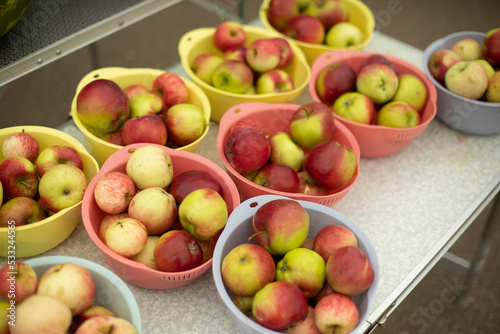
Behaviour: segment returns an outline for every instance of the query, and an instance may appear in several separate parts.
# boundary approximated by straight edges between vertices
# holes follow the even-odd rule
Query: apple
[[[153,235],[149,235],[146,244],[144,248],[141,252],[134,256],[130,258],[130,259],[134,261],[139,262],[155,270],[158,270],[154,257],[154,249],[160,237],[161,236]]]
[[[42,177],[49,169],[58,164],[65,164],[72,165],[79,168],[79,169],[83,170],[83,161],[79,153],[73,147],[64,145],[53,145],[47,147],[41,151],[35,162],[35,167],[39,177]]]
[[[467,60],[482,59],[482,46],[475,40],[471,38],[466,38],[456,42],[452,45],[451,50],[458,54],[461,60]]]
[[[333,140],[323,142],[317,145],[310,150],[306,156],[304,162],[304,168],[318,185],[330,191],[336,191],[341,189],[347,185],[352,179],[355,173],[357,164],[355,153],[349,148]]]
[[[223,59],[226,60],[237,60],[244,63],[246,62],[246,47],[244,46],[235,46],[224,51],[223,55]]]
[[[326,34],[325,39],[325,44],[331,47],[340,48],[345,48],[357,45],[363,42],[365,38],[364,34],[357,26],[350,22],[339,22],[330,28]]]
[[[349,10],[347,6],[343,1],[335,0],[325,0],[321,1],[311,1],[308,6],[304,9],[303,13],[306,14],[317,17],[322,23],[327,31],[332,27],[337,24],[341,22],[348,22],[349,18]]]
[[[215,29],[213,36],[213,41],[215,45],[219,50],[223,52],[232,47],[241,46],[245,45],[247,38],[246,32],[245,31],[240,23],[235,21],[224,21],[218,25]]]
[[[36,200],[29,197],[19,196],[21,197],[16,197],[9,200],[0,207],[0,227],[8,227],[13,225],[17,227],[34,223],[45,219],[45,214]]]
[[[138,220],[128,217],[129,218],[124,218],[114,222],[106,229],[105,236],[105,244],[112,250],[118,254],[126,258],[130,258],[137,255],[144,249],[147,242],[148,234],[146,227]]]
[[[352,332],[357,326],[359,322],[359,312],[356,305],[350,297],[338,293],[334,293],[323,298],[317,303],[315,307],[314,322],[321,333],[327,333],[334,332],[340,334],[347,334]]]
[[[10,302],[20,303],[30,296],[36,293],[38,282],[38,276],[32,267],[22,261],[6,262],[0,269],[0,297],[4,300]]]
[[[24,157],[15,156],[13,157],[4,158],[0,163],[0,182],[2,183],[3,191],[3,198],[5,202],[15,197],[19,197],[21,196],[33,198],[38,193],[39,180],[33,163]]]
[[[89,319],[93,317],[100,316],[107,316],[116,317],[116,315],[112,311],[105,307],[97,305],[91,305],[91,306],[73,318],[73,320],[72,327],[76,329],[79,326],[84,322]]]
[[[339,96],[347,92],[355,91],[356,87],[356,73],[350,65],[340,62],[335,63],[327,66],[320,71],[315,83],[316,93],[321,102],[331,106]]]
[[[403,101],[393,101],[383,105],[378,114],[377,120],[377,124],[395,128],[409,128],[417,126],[420,122],[420,116],[417,110],[412,106],[408,103]]]
[[[485,69],[487,73],[488,77],[488,79],[492,79],[491,78],[495,72],[495,70],[491,65],[490,63],[483,59],[476,59],[472,61],[474,61],[477,62],[482,65]]]
[[[310,301],[312,305],[314,305],[318,303],[319,301],[320,300],[326,296],[331,294],[336,293],[331,286],[326,278],[326,271],[325,273],[325,281],[322,288],[321,289],[315,297],[311,300]]]
[[[130,177],[125,173],[117,171],[113,171],[104,175],[98,180],[94,189],[94,198],[100,209],[108,214],[118,214],[127,211],[127,210],[132,199],[136,193],[136,189],[134,183]]]
[[[299,14],[290,19],[286,27],[283,32],[283,34],[295,40],[307,43],[316,44],[322,44],[325,39],[325,29],[323,25],[319,19],[315,17],[309,15],[303,14]]]
[[[461,61],[461,59],[459,55],[449,49],[441,49],[432,54],[429,59],[428,64],[429,70],[431,74],[439,83],[444,84],[445,75],[448,69],[453,65]]]
[[[70,308],[62,301],[54,297],[40,294],[36,294],[31,296],[16,306],[15,317],[15,325],[9,325],[10,334],[41,333],[67,333],[72,321],[72,314]]]
[[[153,83],[152,87],[152,91],[156,94],[160,96],[163,100],[167,109],[176,104],[181,103],[186,103],[188,95],[188,90],[186,85],[180,76],[174,73],[170,72],[165,72],[156,77]]]
[[[253,219],[253,227],[254,237],[259,245],[263,247],[273,255],[283,255],[292,249],[300,247],[307,237],[309,230],[309,215],[299,202],[289,199],[278,199],[267,202],[256,210]]]
[[[253,73],[249,66],[245,63],[235,60],[228,59],[230,60],[225,60],[219,65],[215,69],[212,76],[212,83],[215,88],[231,93],[240,94],[246,93],[253,84]]]
[[[39,142],[35,137],[30,134],[26,133],[23,128],[22,132],[10,134],[4,141],[2,145],[2,150],[3,158],[14,156],[20,156],[25,158],[29,160],[34,164],[39,153]]]
[[[485,93],[488,86],[488,78],[487,73],[483,66],[476,62],[470,61],[461,61],[450,67],[446,73],[445,78],[445,86],[452,92],[463,97],[473,99],[479,99]]]
[[[495,68],[500,68],[500,28],[493,28],[486,33],[482,43],[483,55],[486,60]]]
[[[354,295],[367,290],[372,284],[374,280],[375,274],[374,270],[370,261],[364,252],[359,247],[353,246],[344,246],[335,251],[328,259],[326,263],[326,278],[334,291],[347,295]]]
[[[302,167],[303,162],[305,154],[301,147],[293,141],[292,137],[287,133],[282,131],[278,131],[269,138],[269,142],[271,150],[269,161],[272,163],[284,164],[290,166],[295,172],[299,171]]]
[[[252,306],[252,314],[255,321],[262,326],[275,331],[282,331],[289,327],[302,321],[307,317],[308,309],[308,303],[306,298],[300,289],[295,285],[287,282],[279,281],[274,281],[266,285],[255,294]]]
[[[165,188],[169,185],[173,178],[173,167],[171,158],[164,148],[158,145],[150,144],[146,144],[134,150],[128,160],[126,166],[126,173],[134,182],[135,186],[139,189],[143,189],[156,186],[158,187]]]
[[[358,92],[367,96],[376,104],[383,104],[388,102],[392,99],[396,92],[399,84],[399,79],[395,72],[389,65],[381,64],[369,64],[361,69],[358,73],[356,80],[356,88]]]
[[[128,145],[136,143],[149,143],[161,145],[166,145],[168,136],[167,129],[163,120],[158,114],[148,114],[127,120],[123,126],[122,131],[122,137],[124,145]]]
[[[280,64],[281,56],[281,47],[270,38],[258,38],[250,43],[247,47],[245,57],[247,63],[251,69],[257,72],[264,72],[272,70],[276,68]]]
[[[348,120],[359,123],[364,124],[370,124],[372,123],[376,113],[374,104],[370,98],[364,94],[357,92],[346,92],[338,97],[335,101],[332,107],[332,111],[336,114]]]
[[[261,246],[249,243],[244,243],[232,248],[224,257],[221,266],[221,276],[226,288],[234,294],[241,296],[253,296],[267,284],[275,280],[275,263],[270,253]]]
[[[280,93],[290,91],[294,89],[294,85],[292,77],[286,71],[279,69],[274,69],[263,73],[259,76],[256,82],[256,90],[257,94]]]
[[[294,17],[299,14],[299,8],[297,2],[294,0],[270,0],[267,11],[267,18],[269,23],[273,27],[278,31],[282,32],[285,28],[290,20]]]
[[[146,93],[135,97],[130,100],[130,112],[131,110],[130,118],[134,118],[145,115],[150,114],[157,114],[161,112],[164,107],[164,103],[161,97],[155,94],[151,93]]]
[[[253,182],[263,187],[275,190],[277,191],[290,192],[294,193],[298,191],[299,187],[299,180],[296,172],[293,168],[288,165],[279,163],[268,163],[257,172],[253,179]]]
[[[40,276],[36,294],[54,297],[64,302],[70,309],[73,316],[80,314],[91,306],[96,293],[95,283],[92,276],[86,268],[79,264],[68,262],[57,264],[52,266]]]
[[[207,172],[200,170],[189,170],[184,172],[183,172],[174,177],[171,183],[168,188],[168,192],[173,196],[176,202],[180,204],[187,195],[193,191],[198,189],[205,188],[210,188],[218,192],[223,197],[223,191],[221,185]]]
[[[246,127],[255,129],[259,131],[263,130],[264,127],[262,123],[258,120],[254,118],[246,118],[238,120],[231,125],[228,131],[228,133],[230,133],[235,130],[242,127]]]
[[[74,205],[82,201],[87,185],[87,181],[85,173],[80,169],[72,165],[64,164],[58,164],[47,171],[40,179],[38,191],[41,199],[50,211],[56,212]]]
[[[278,63],[277,69],[281,69],[285,68],[288,64],[290,64],[293,59],[294,56],[293,51],[288,41],[283,38],[279,37],[274,37],[276,38],[271,38],[271,41],[278,45],[281,51],[281,55],[279,65]]]
[[[285,254],[283,258],[277,263],[276,274],[276,280],[292,283],[301,289],[307,299],[313,298],[322,289],[326,276],[326,269],[325,261],[319,254],[312,250],[300,247],[291,250]]]
[[[231,132],[226,138],[224,142],[224,150],[225,156],[231,166],[239,173],[244,175],[251,174],[256,172],[265,165],[269,158],[271,149],[269,142],[265,135],[260,131],[252,128],[242,127]]]
[[[253,301],[253,296],[249,296],[231,295],[231,300],[238,309],[247,316],[251,318],[252,307]]]
[[[97,79],[85,85],[78,94],[76,104],[77,114],[81,121],[89,128],[98,130],[104,133],[114,132],[120,128],[130,115],[130,107],[128,98],[125,92],[114,81],[107,79]]]
[[[225,226],[228,216],[228,209],[225,201],[221,195],[216,191],[210,188],[201,188],[189,193],[180,204],[178,208],[178,214],[179,220],[184,229],[198,240],[204,241],[215,237]]]
[[[288,334],[321,334],[314,321],[314,316],[315,312],[313,307],[309,305],[308,308],[308,312],[306,317],[303,321],[293,325],[285,329],[283,333]]]
[[[191,64],[191,69],[196,76],[206,83],[212,85],[212,76],[215,69],[219,64],[223,62],[224,58],[214,53],[208,52],[207,53],[203,53],[196,56],[193,60]]]
[[[203,263],[207,262],[209,260],[213,257],[214,252],[216,243],[222,231],[221,231],[214,237],[208,240],[198,240],[198,242],[202,250],[203,256]]]
[[[84,322],[76,329],[75,334],[85,334],[108,333],[112,333],[114,332],[122,334],[136,334],[138,333],[134,325],[126,319],[113,316],[105,315],[101,315],[92,317]]]
[[[146,228],[149,235],[160,235],[162,234],[171,228],[177,218],[177,206],[174,197],[164,189],[159,187],[151,187],[139,191],[132,199],[128,208],[129,217],[140,221]]]
[[[496,71],[490,79],[486,93],[486,97],[487,101],[492,102],[500,102],[500,71]]]
[[[395,94],[392,101],[404,101],[408,103],[414,107],[418,111],[422,110],[425,105],[427,98],[427,90],[425,85],[421,79],[415,75],[410,73],[407,73],[399,76],[399,84]]]
[[[328,194],[327,190],[317,185],[309,174],[305,170],[301,170],[297,173],[299,180],[299,188],[297,192],[310,195],[319,196],[323,196]]]
[[[335,126],[334,117],[330,108],[322,102],[310,102],[300,106],[298,109],[294,111],[290,120],[289,128],[292,139],[299,145],[304,148],[309,149],[321,142],[330,140]]]
[[[205,129],[206,125],[205,117],[202,109],[194,104],[186,103],[182,103],[173,106],[165,111],[163,114],[168,136],[168,140],[180,147],[188,145],[192,143],[201,137]]]
[[[390,61],[383,55],[378,53],[374,53],[365,58],[361,63],[358,69],[358,71],[359,71],[364,67],[370,64],[375,63],[384,64],[390,66],[399,77],[399,73],[397,69],[394,64]]]
[[[321,256],[324,260],[326,262],[331,255],[338,249],[345,246],[357,246],[357,239],[354,233],[348,228],[344,226],[338,225],[326,225],[319,230],[316,235],[314,239],[313,246],[313,250]]]
[[[105,214],[101,220],[99,227],[98,235],[102,242],[105,242],[105,235],[108,228],[115,222],[129,217],[128,212],[121,212],[123,213],[113,214]]]
[[[131,100],[137,96],[148,93],[151,93],[151,89],[142,84],[131,84],[133,85],[129,85],[123,89],[129,100]]]
[[[160,271],[171,272],[177,272],[190,270],[199,266],[203,263],[203,254],[200,246],[195,238],[184,230],[171,230],[161,235],[154,249],[154,257],[156,265]]]
[[[121,129],[107,134],[102,135],[101,138],[109,143],[121,146],[125,146],[123,140]]]

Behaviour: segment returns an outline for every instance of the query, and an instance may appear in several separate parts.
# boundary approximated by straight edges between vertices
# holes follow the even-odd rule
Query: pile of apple
[[[77,114],[82,123],[96,136],[113,144],[124,146],[135,143],[151,143],[168,146],[173,148],[185,146],[200,138],[204,131],[206,124],[203,110],[197,106],[187,102],[189,91],[181,77],[172,72],[165,72],[156,77],[151,88],[141,84],[129,85],[123,89],[115,82],[109,79],[97,79],[86,84],[78,94],[76,105]]]
[[[348,63],[340,61],[327,66],[318,75],[315,83],[315,87],[318,98],[324,103],[330,106],[334,113],[348,120],[362,124],[381,125],[396,128],[410,128],[419,125],[421,121],[420,111],[424,108],[427,98],[427,88],[419,77],[411,73],[399,74],[398,68],[382,54],[373,54],[362,60],[357,72]]]
[[[105,214],[100,223],[98,233],[100,239],[112,250],[122,256],[142,263],[153,269],[168,272],[177,272],[190,270],[211,259],[216,240],[227,222],[228,212],[226,203],[222,196],[222,188],[210,174],[200,170],[190,170],[173,177],[174,164],[169,154],[160,146],[148,144],[135,149],[126,163],[126,172],[113,171],[103,175],[96,184],[94,191],[94,198],[98,206]]]
[[[81,265],[71,262],[67,262],[54,265],[47,270],[39,277],[31,266],[21,261],[15,261],[5,264],[0,270],[0,296],[4,301],[0,300],[0,333],[10,334],[39,333],[68,333],[81,334],[104,333],[119,332],[125,334],[138,334],[134,325],[126,319],[118,317],[109,309],[103,306],[93,305],[96,293],[95,283],[89,271]]]
[[[198,55],[192,60],[191,69],[196,76],[206,83],[222,91],[238,94],[256,94],[283,93],[294,89],[294,83],[292,77],[285,69],[292,60],[294,55],[289,43],[284,39],[279,37],[269,38],[258,38],[246,46],[247,35],[242,25],[234,21],[225,21],[217,26],[213,35],[213,41],[219,53],[205,52]]]
[[[481,45],[474,39],[468,38],[457,41],[450,49],[441,49],[432,54],[428,62],[429,71],[434,78],[452,92],[463,97],[475,100],[479,100],[489,102],[500,102],[500,28],[495,28],[487,32]]]
[[[87,179],[83,169],[83,161],[79,153],[72,147],[64,145],[56,145],[48,146],[40,152],[38,140],[32,135],[24,131],[9,135],[2,144],[2,150],[3,158],[0,162],[0,227],[7,227],[14,222],[14,226],[20,226],[40,221],[56,213],[81,201],[87,186]]]
[[[351,180],[355,174],[357,162],[354,152],[349,148],[332,139],[335,127],[333,114],[326,104],[318,102],[312,102],[302,105],[293,112],[287,131],[272,132],[259,121],[249,118],[238,121],[232,125],[224,142],[224,151],[225,157],[229,163],[237,172],[258,185],[274,190],[295,193],[301,193],[319,196],[337,192],[346,186]]]
[[[308,238],[309,224],[317,223],[310,220],[308,212],[296,201],[289,199],[277,199],[266,203],[257,209],[252,219],[254,235],[249,235],[249,242],[238,245],[228,252],[222,260],[221,275],[226,289],[232,293],[231,299],[242,312],[259,324],[269,329],[286,333],[349,333],[359,324],[359,311],[350,296],[364,292],[373,284],[375,273],[370,260],[358,245],[357,238],[349,228],[339,225],[327,225],[320,229],[314,238]],[[250,243],[251,238],[257,243]]]
[[[355,25],[349,21],[350,14],[348,6],[341,0],[325,0],[321,1],[311,0],[270,0],[267,12],[267,18],[270,24],[278,31],[291,38],[302,42],[314,44],[321,44],[338,48],[344,48],[354,46],[362,43],[365,39],[363,32]]]

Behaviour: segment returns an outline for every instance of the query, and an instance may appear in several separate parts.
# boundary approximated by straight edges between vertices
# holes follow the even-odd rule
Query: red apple
[[[315,17],[308,15],[304,14],[300,14],[290,19],[283,33],[287,36],[293,39],[303,42],[314,44],[322,44],[325,38],[325,29],[323,25],[319,19]]]
[[[175,104],[184,103],[187,101],[188,94],[188,90],[186,85],[180,76],[174,73],[170,72],[165,72],[156,77],[153,83],[152,90],[155,94],[159,95],[164,101],[167,108],[169,108]]]
[[[367,290],[372,284],[375,277],[375,273],[371,263],[367,256],[359,247],[353,246],[344,246],[335,251],[328,259],[326,266],[326,276],[329,283],[334,291],[347,295],[354,295]]]
[[[320,72],[316,80],[316,92],[320,100],[327,105],[332,105],[338,97],[344,93],[355,91],[356,87],[356,74],[350,65],[341,62],[337,62],[326,67]]]
[[[484,58],[496,69],[500,68],[500,28],[495,28],[488,31],[484,37],[482,45]]]
[[[293,284],[287,282],[275,281],[268,284],[256,293],[254,297],[252,309],[252,315],[256,322],[262,326],[275,331],[282,331],[291,326],[300,323],[307,317],[308,311],[308,303],[306,298],[300,289]]]
[[[5,139],[2,145],[2,150],[3,158],[14,156],[20,156],[25,158],[29,160],[34,164],[39,153],[39,143],[37,139],[33,136],[27,133],[26,133],[23,128],[22,132],[12,134],[8,136]]]
[[[198,140],[203,134],[207,125],[206,122],[203,110],[197,105],[190,103],[179,103],[166,110],[162,113],[163,119],[165,123],[168,135],[168,140],[178,147],[186,146]]]
[[[316,304],[324,297],[331,294],[336,293],[331,286],[325,276],[325,280],[323,286],[318,293],[312,300],[312,304],[314,305]]]
[[[348,22],[349,18],[349,10],[347,6],[343,1],[333,0],[324,0],[320,1],[311,1],[308,6],[304,9],[303,13],[316,17],[322,22],[326,31],[336,24],[342,22]]]
[[[162,235],[155,246],[154,253],[155,261],[159,270],[167,272],[177,272],[189,270],[195,268],[203,263],[203,254],[200,246],[195,238],[183,230],[170,230]]]
[[[241,24],[235,21],[224,21],[217,26],[214,32],[213,39],[214,43],[217,48],[223,52],[230,48],[238,46],[242,46],[245,44],[247,37],[246,33]]]
[[[39,179],[34,166],[29,160],[23,157],[16,156],[14,157],[10,157],[3,159],[0,163],[0,179],[3,189],[3,200],[7,201],[15,197],[23,196],[33,198],[38,192]]]
[[[259,76],[257,80],[255,85],[257,94],[281,93],[290,91],[294,89],[294,85],[292,77],[286,71],[279,69],[274,69],[263,73]]]
[[[35,223],[44,219],[47,216],[40,206],[37,201],[29,197],[19,196],[20,197],[15,197],[9,200],[0,206],[0,227],[19,226]]]
[[[290,20],[294,17],[299,14],[299,8],[297,2],[294,0],[271,0],[268,7],[267,14],[267,18],[270,24],[277,30],[281,32],[284,30]]]
[[[293,168],[287,165],[279,163],[270,163],[267,164],[259,170],[253,179],[253,182],[263,187],[279,191],[296,193],[298,191],[299,185],[299,180],[297,174]]]
[[[322,142],[330,140],[334,131],[335,123],[333,114],[330,108],[322,102],[310,102],[301,106],[296,110],[294,112],[290,120],[289,127],[291,136],[294,141],[303,148],[310,149],[314,146]]]
[[[359,322],[359,312],[356,305],[350,297],[337,293],[333,293],[323,298],[316,304],[315,309],[314,322],[321,333],[331,333],[333,332],[341,334],[347,334],[352,332],[357,326]]]
[[[168,135],[165,124],[162,118],[155,114],[151,114],[130,119],[125,122],[122,131],[122,138],[125,145],[129,145],[135,143],[149,143],[162,145],[166,144]]]
[[[281,50],[281,46],[276,43],[270,38],[260,38],[253,41],[247,46],[245,58],[247,63],[251,69],[257,72],[265,72],[276,68],[280,63],[282,51]]]
[[[204,171],[200,170],[189,170],[175,176],[172,181],[168,188],[168,192],[173,196],[177,203],[181,203],[186,196],[193,191],[198,189],[205,188],[210,188],[218,192],[222,197],[223,193],[222,188],[218,182],[208,173]]]
[[[429,59],[428,64],[429,70],[431,74],[439,83],[444,84],[444,80],[447,70],[453,65],[461,61],[460,56],[454,52],[448,49],[443,49],[435,52]]]
[[[277,38],[271,38],[271,40],[279,46],[281,50],[281,54],[280,61],[277,67],[279,69],[285,68],[292,60],[294,56],[293,51],[289,43],[285,39],[280,37],[275,37]]]
[[[299,179],[299,188],[297,192],[310,195],[319,196],[323,196],[328,194],[327,190],[317,185],[309,174],[304,170],[300,170],[297,174]]]
[[[116,317],[116,315],[112,311],[105,307],[97,305],[92,305],[84,311],[78,315],[74,317],[72,325],[72,327],[76,328],[82,324],[84,322],[89,319],[93,317],[100,316],[107,316]]]
[[[224,150],[226,158],[230,164],[238,173],[246,175],[256,172],[268,161],[270,154],[270,148],[269,141],[262,132],[251,128],[238,128],[228,135],[224,143]]]
[[[399,73],[397,69],[393,63],[387,59],[384,55],[380,54],[372,54],[364,59],[361,63],[358,69],[358,72],[364,67],[371,64],[384,64],[390,66],[398,76],[400,74]]]
[[[121,130],[117,130],[119,131],[115,131],[108,134],[103,135],[102,139],[112,144],[113,144],[121,146],[125,146],[123,141],[122,134]]]
[[[314,321],[314,317],[315,311],[313,307],[309,305],[308,310],[308,312],[306,317],[303,321],[293,325],[286,329],[285,329],[284,333],[287,334],[321,334]]]
[[[109,214],[116,214],[124,212],[128,209],[129,204],[136,193],[136,188],[131,178],[125,173],[117,171],[110,172],[102,176],[98,181],[94,189],[94,198],[100,209]]]
[[[42,177],[49,169],[58,164],[65,164],[72,165],[82,170],[83,170],[83,161],[79,153],[73,147],[64,145],[53,145],[47,147],[41,151],[36,161],[35,166],[39,177]]]
[[[75,334],[87,334],[108,333],[112,333],[114,332],[122,334],[136,334],[138,333],[136,329],[132,323],[125,319],[114,316],[104,315],[99,315],[91,318],[84,322],[76,329]]]
[[[27,298],[36,293],[38,282],[38,276],[32,267],[21,261],[15,261],[12,263],[10,262],[3,265],[0,270],[0,297],[4,300],[9,302],[12,301],[18,304],[25,300]]]
[[[357,162],[354,152],[349,148],[334,141],[325,141],[312,148],[305,157],[304,168],[318,185],[328,190],[333,191],[339,190],[346,186],[351,180],[355,174]]]
[[[131,100],[137,96],[148,93],[151,93],[151,89],[150,89],[144,85],[140,84],[133,84],[124,88],[124,91],[130,101]]]
[[[128,97],[125,93],[116,83],[111,80],[105,79],[96,79],[83,87],[78,94],[76,105],[77,114],[80,119],[86,126],[104,133],[114,132],[120,128],[130,115],[130,109]]]
[[[338,225],[326,225],[318,231],[314,239],[313,250],[322,256],[326,263],[331,254],[332,254],[338,249],[345,246],[357,246],[357,240],[355,234],[348,228],[344,226]]]
[[[260,131],[263,129],[263,125],[259,120],[252,118],[246,118],[237,121],[231,125],[228,132],[230,133],[237,129],[241,127],[246,127],[255,129]]]
[[[223,59],[226,60],[237,60],[244,63],[246,62],[246,47],[244,46],[236,46],[226,50],[223,55]]]

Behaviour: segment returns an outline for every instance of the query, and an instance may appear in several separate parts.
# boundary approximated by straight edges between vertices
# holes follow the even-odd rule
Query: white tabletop
[[[370,309],[369,322],[373,323],[386,313],[393,303],[397,304],[420,278],[434,265],[436,260],[464,230],[469,224],[471,215],[490,194],[498,191],[500,180],[500,135],[488,136],[471,136],[452,130],[436,119],[429,126],[423,133],[401,152],[384,158],[362,158],[360,162],[360,176],[354,187],[334,208],[350,218],[360,226],[374,245],[380,264],[380,275],[379,285]],[[129,285],[140,307],[143,333],[152,334],[159,333],[238,333],[217,293],[211,270],[196,281],[186,286],[169,290],[150,290]],[[99,250],[89,238],[81,222],[70,237],[57,247],[42,255],[67,255],[85,258],[107,267]],[[403,59],[421,68],[422,51],[376,32],[365,50],[393,55]],[[217,125],[212,125],[206,137],[196,152],[222,166],[214,147],[218,129]],[[62,129],[78,138],[82,137],[70,123]],[[306,90],[294,103],[301,104],[312,99]],[[364,331],[370,327],[370,323],[365,323]]]

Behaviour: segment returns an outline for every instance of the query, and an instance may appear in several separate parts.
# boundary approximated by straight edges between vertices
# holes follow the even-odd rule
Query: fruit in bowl
[[[214,253],[214,264],[212,268],[217,289],[235,324],[241,332],[267,333],[268,329],[293,333],[303,327],[309,327],[308,333],[326,332],[328,327],[335,326],[347,333],[354,331],[368,315],[368,308],[378,281],[378,262],[372,246],[362,231],[351,221],[334,210],[318,204],[305,201],[297,201],[283,196],[263,195],[249,199],[241,203],[230,218],[227,227],[221,235]],[[259,220],[264,219],[273,233],[262,239],[251,238],[255,233],[257,215]],[[230,266],[243,254],[252,268],[252,279],[241,279],[237,285],[233,277],[244,276],[248,269],[244,265]],[[289,249],[278,255],[274,253],[265,253],[268,244],[286,244],[291,240]],[[297,226],[304,226],[300,230],[300,238],[282,228],[285,222]],[[352,273],[352,284],[337,291],[333,287],[340,287],[341,283],[349,280],[345,275],[346,271]],[[339,260],[348,270],[341,273],[334,269],[336,260],[345,257],[345,261]],[[295,242],[306,239],[317,240],[317,248],[307,248],[305,243]],[[332,251],[325,261],[319,252],[323,252],[327,247]],[[281,210],[282,206],[294,207],[293,214]],[[281,317],[277,317],[276,309],[281,309]],[[247,299],[249,306],[242,303],[243,298]],[[295,299],[294,303],[286,302],[290,298]],[[303,220],[304,214],[308,221],[306,225]],[[342,305],[342,312],[335,306]],[[272,263],[270,255],[275,255]],[[353,237],[356,243],[351,243]],[[274,276],[268,276],[274,271]],[[348,233],[352,234],[345,238]]]
[[[213,249],[230,213],[239,202],[239,196],[236,188],[228,176],[214,163],[193,153],[170,149],[162,145],[141,143],[129,145],[119,150],[109,157],[98,174],[89,184],[89,191],[84,198],[82,214],[84,225],[89,235],[99,248],[109,266],[121,277],[132,284],[152,289],[166,289],[182,286],[198,278],[210,268]],[[109,196],[114,196],[112,202]]]

